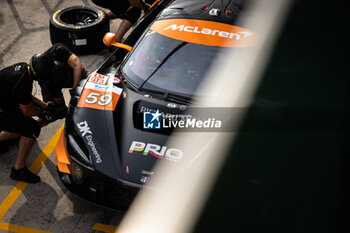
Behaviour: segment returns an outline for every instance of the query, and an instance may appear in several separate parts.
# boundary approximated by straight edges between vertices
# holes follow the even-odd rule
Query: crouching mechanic
[[[2,142],[12,139],[20,138],[18,156],[15,165],[11,170],[11,179],[32,183],[40,182],[40,177],[30,172],[26,165],[26,161],[29,153],[32,148],[36,138],[39,137],[41,126],[62,118],[66,116],[67,110],[61,90],[62,88],[75,87],[84,73],[84,68],[77,56],[70,51],[62,44],[55,44],[44,53],[35,55],[31,59],[29,65],[25,63],[19,63],[0,70],[0,147],[3,147]],[[43,101],[40,100],[32,95],[33,81],[37,80],[42,89]],[[34,120],[31,116],[39,116],[39,121]]]
[[[85,73],[84,67],[78,57],[74,54],[64,45],[60,43],[57,43],[43,53],[34,55],[30,61],[30,67],[33,74],[37,79],[42,91],[43,101],[49,105],[45,110],[43,115],[49,116],[49,119],[44,119],[44,122],[50,122],[56,120],[56,118],[61,118],[66,117],[67,109],[62,91],[63,88],[75,88]],[[50,120],[50,115],[54,117]]]
[[[40,123],[32,118],[32,116],[39,116],[42,108],[43,109],[48,105],[32,95],[32,90],[34,77],[30,71],[29,65],[25,63],[18,63],[0,70],[0,144],[7,140],[19,138],[19,149],[17,158],[14,167],[12,167],[10,177],[15,180],[31,183],[35,183],[40,182],[40,177],[30,172],[26,165],[26,161],[29,153],[32,148],[36,138],[39,136],[41,128]]]

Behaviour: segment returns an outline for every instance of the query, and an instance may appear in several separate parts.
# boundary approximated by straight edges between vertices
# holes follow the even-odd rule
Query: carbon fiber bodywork
[[[87,87],[92,85],[85,79],[80,82],[77,88],[71,91],[71,99],[64,132],[65,142],[64,146],[70,161],[69,167],[71,174],[59,171],[62,182],[73,194],[83,199],[103,207],[125,212],[138,191],[154,173],[153,168],[156,162],[161,159],[171,162],[180,162],[182,154],[181,148],[168,148],[166,142],[172,130],[143,129],[143,123],[144,112],[158,110],[164,113],[183,114],[191,98],[184,98],[174,95],[155,93],[149,93],[136,86],[124,77],[120,67],[126,64],[133,51],[129,53],[121,48],[116,48],[111,57],[96,71],[101,77],[101,83],[112,78],[117,80],[109,87],[102,86],[97,83],[93,84],[95,89],[94,94],[86,93]],[[137,47],[142,41],[150,27],[156,21],[166,19],[193,19],[219,23],[227,25],[233,25],[242,6],[238,1],[218,1],[210,0],[202,1],[176,0],[163,0],[141,19],[137,24],[134,29],[124,43],[131,46]],[[113,92],[118,93],[118,99],[112,110],[101,107],[111,100],[105,94]],[[101,106],[91,107],[86,107],[86,103],[93,103],[100,101]],[[218,9],[223,13],[219,16],[210,13],[211,9]],[[83,95],[85,99],[85,104],[82,100]]]

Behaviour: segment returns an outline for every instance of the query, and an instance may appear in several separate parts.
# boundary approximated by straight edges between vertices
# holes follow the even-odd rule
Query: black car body
[[[67,188],[75,195],[99,205],[117,210],[126,210],[138,191],[154,173],[153,168],[155,163],[161,159],[171,163],[180,162],[183,156],[189,156],[179,148],[168,148],[167,143],[171,130],[160,127],[160,114],[182,114],[190,104],[194,94],[219,52],[228,49],[242,49],[252,45],[254,33],[238,26],[233,26],[244,6],[240,1],[196,0],[163,0],[140,21],[124,43],[133,46],[131,53],[119,47],[108,60],[95,72],[80,82],[77,88],[71,91],[71,101],[64,131],[57,146],[57,165],[61,179]]]

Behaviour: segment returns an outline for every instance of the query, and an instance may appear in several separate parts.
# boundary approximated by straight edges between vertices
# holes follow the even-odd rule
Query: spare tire
[[[96,8],[85,6],[73,6],[55,12],[50,20],[50,37],[52,44],[60,42],[64,44],[73,52],[79,54],[85,54],[97,52],[104,48],[103,37],[109,30],[109,21],[104,11]]]

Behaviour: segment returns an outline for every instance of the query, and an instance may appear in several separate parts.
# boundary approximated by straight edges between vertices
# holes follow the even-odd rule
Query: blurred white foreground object
[[[161,190],[143,189],[134,202],[118,230],[118,233],[182,233],[191,232],[196,222],[214,181],[227,153],[228,147],[232,145],[234,133],[188,133],[180,137],[172,137],[168,145],[180,144],[188,156],[183,156],[184,163],[170,164],[159,162],[155,170],[155,175],[147,185],[161,187]],[[217,62],[216,68],[209,73],[202,87],[205,91],[200,93],[208,93],[208,98],[198,100],[199,106],[206,107],[248,107],[264,69],[284,18],[290,5],[290,1],[270,0],[260,0],[249,6],[250,10],[244,15],[241,25],[259,34],[256,48],[243,53],[225,54],[227,57]],[[177,174],[169,180],[161,179],[170,174]],[[240,119],[232,118],[232,123],[239,124]],[[180,166],[189,162],[191,166]]]

